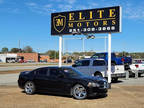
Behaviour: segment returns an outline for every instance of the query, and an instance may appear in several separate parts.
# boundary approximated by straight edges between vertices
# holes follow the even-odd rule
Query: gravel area
[[[87,98],[89,99],[81,100],[76,100],[72,98],[67,96],[63,96],[48,94],[42,94],[26,95],[21,89],[16,86],[0,86],[0,108],[144,108],[144,94],[143,92],[144,86],[128,86],[116,85],[112,85],[112,89],[109,90],[108,95],[108,96],[103,98],[99,97]]]

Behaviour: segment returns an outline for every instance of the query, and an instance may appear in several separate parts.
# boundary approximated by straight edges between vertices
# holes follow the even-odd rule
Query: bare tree
[[[32,47],[30,46],[25,46],[23,49],[24,52],[27,53],[33,53],[34,52]]]

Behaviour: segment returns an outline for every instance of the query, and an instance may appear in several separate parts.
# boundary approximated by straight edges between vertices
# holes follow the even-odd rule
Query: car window
[[[79,61],[75,64],[78,66],[89,66],[90,62],[90,60],[81,60],[83,61]]]
[[[51,69],[49,70],[50,74],[50,77],[57,77],[60,73],[58,69]]]
[[[36,70],[37,75],[44,76],[49,76],[49,70],[46,68],[41,68]]]
[[[80,76],[84,75],[84,74],[74,69],[68,68],[63,68],[62,70],[67,76],[72,77]]]
[[[105,61],[101,60],[94,60],[93,62],[93,66],[104,66],[105,65]]]
[[[105,53],[99,53],[101,54],[98,53],[96,54],[95,54],[91,57],[94,58],[104,58],[105,57]]]
[[[89,66],[90,62],[90,60],[83,60],[82,62],[82,66]]]

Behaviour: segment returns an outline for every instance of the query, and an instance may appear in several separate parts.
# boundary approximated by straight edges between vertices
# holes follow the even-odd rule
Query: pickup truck
[[[132,63],[132,58],[130,57],[116,57],[115,53],[111,53],[111,61],[112,65],[117,65],[130,64]],[[95,54],[90,57],[93,58],[104,59],[108,64],[108,53],[106,52],[102,53],[95,53]]]
[[[104,59],[93,59],[89,58],[91,59],[86,59],[78,60],[75,62],[76,63],[72,65],[74,68],[87,75],[92,76],[101,76],[106,78],[108,77],[107,72],[108,68],[107,63]],[[116,66],[112,66],[111,71],[112,69],[111,78],[112,76],[112,81],[117,81],[119,77],[123,77],[125,76],[125,72],[124,65],[114,65]]]

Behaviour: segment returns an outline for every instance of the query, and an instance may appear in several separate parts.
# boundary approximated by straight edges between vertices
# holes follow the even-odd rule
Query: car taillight
[[[139,66],[139,65],[135,65],[137,69]]]
[[[124,62],[125,61],[124,58],[121,58],[121,61]]]

